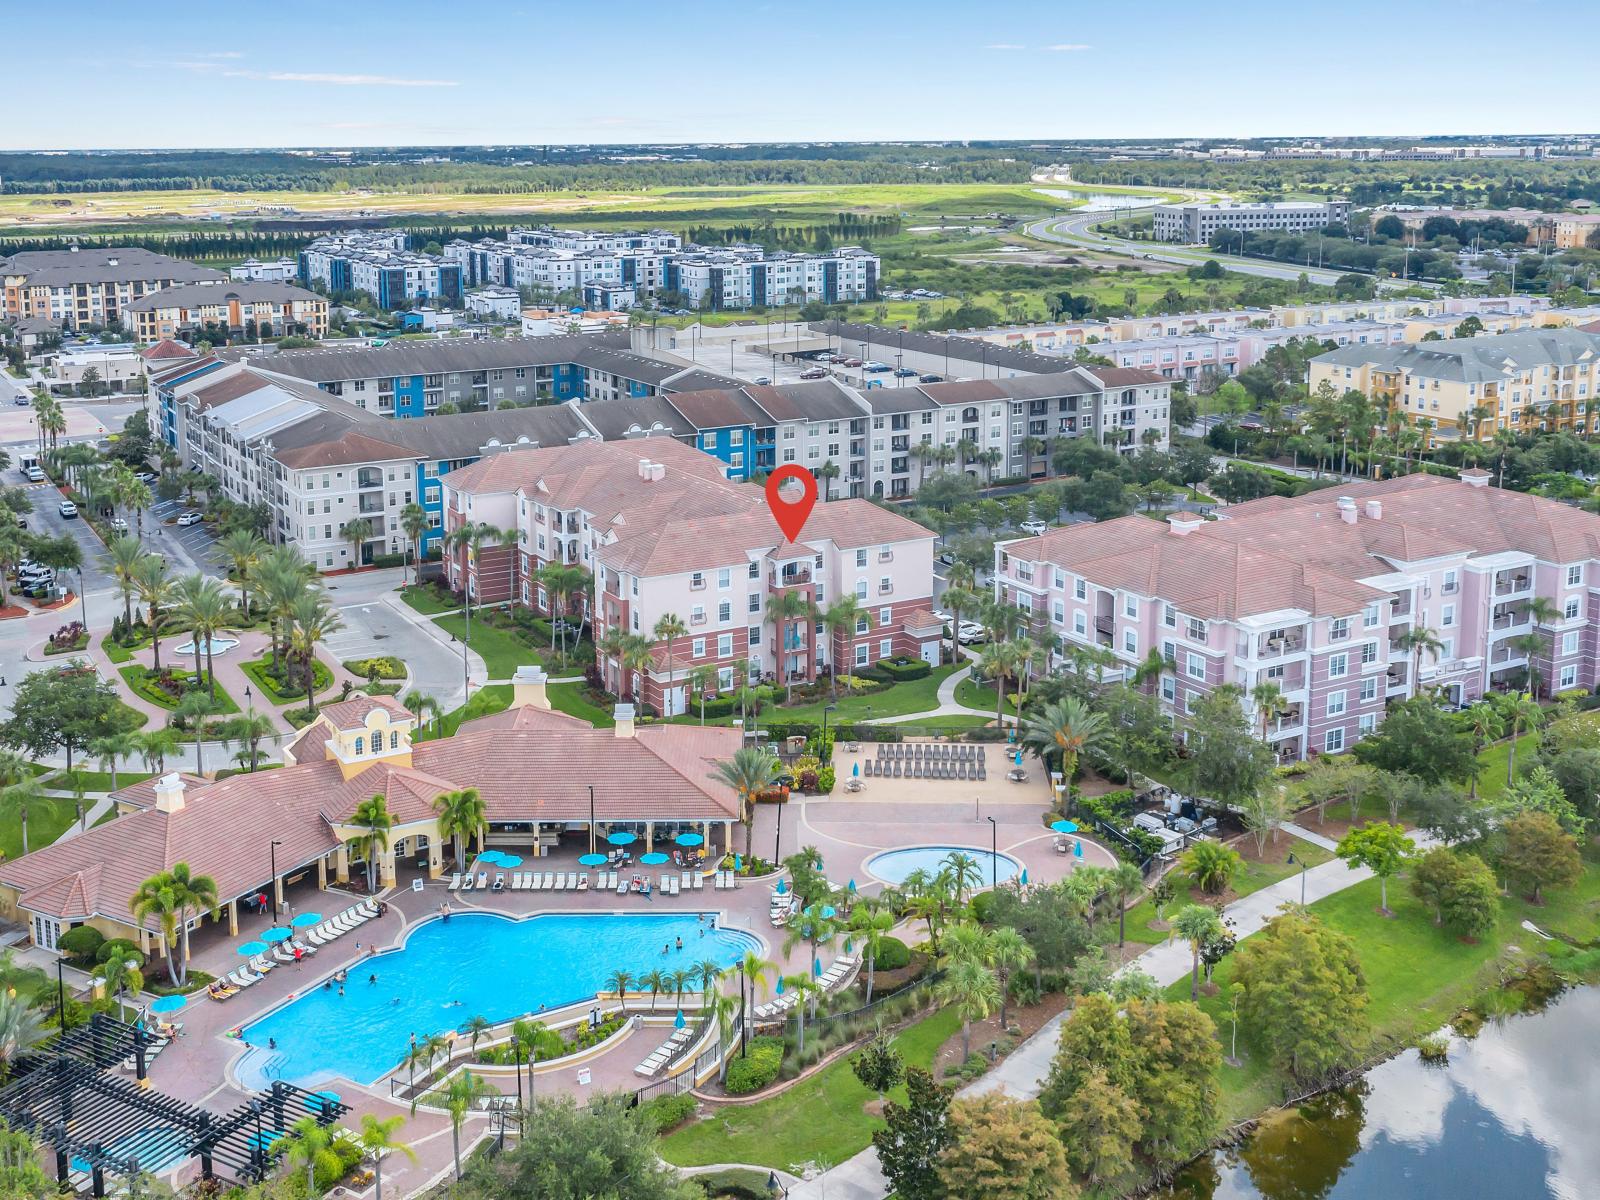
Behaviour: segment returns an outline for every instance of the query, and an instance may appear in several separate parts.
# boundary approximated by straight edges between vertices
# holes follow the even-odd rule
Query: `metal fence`
[[[735,1015],[727,1039],[719,1039],[697,1056],[691,1068],[635,1090],[632,1101],[636,1106],[659,1096],[679,1094],[693,1090],[699,1080],[719,1066],[724,1056],[740,1043],[743,1031],[743,1013]],[[689,1039],[683,1052],[664,1067],[663,1071],[670,1071],[681,1062],[691,1048],[699,1042],[708,1024],[715,1019],[713,1014],[706,1014],[700,1019],[694,1035]]]

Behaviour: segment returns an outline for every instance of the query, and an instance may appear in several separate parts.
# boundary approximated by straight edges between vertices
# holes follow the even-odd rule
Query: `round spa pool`
[[[981,876],[980,888],[1011,880],[1023,869],[1018,861],[1003,852],[993,856],[988,848],[946,845],[931,845],[899,848],[876,854],[866,862],[866,867],[875,877],[897,886],[915,871],[922,871],[931,876],[943,869],[949,856],[955,853],[965,854],[977,862]]]

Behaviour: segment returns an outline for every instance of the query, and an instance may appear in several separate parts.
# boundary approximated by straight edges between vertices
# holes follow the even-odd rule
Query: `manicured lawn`
[[[903,721],[897,721],[892,724],[892,728],[903,730],[929,730],[934,731],[976,729],[992,723],[991,719],[963,714],[952,714],[941,716],[932,716]]]
[[[853,1076],[848,1053],[805,1081],[768,1100],[719,1108],[713,1116],[686,1126],[663,1139],[660,1152],[666,1161],[681,1166],[739,1162],[790,1170],[808,1162],[838,1164],[869,1146],[872,1132],[883,1123],[865,1112],[864,1105],[876,1096]],[[928,1068],[940,1046],[960,1028],[959,1017],[946,1008],[905,1029],[894,1041],[908,1064]],[[890,1096],[904,1103],[904,1087],[895,1089]]]
[[[147,701],[169,710],[175,710],[179,702],[147,681],[155,675],[154,671],[137,664],[119,668],[119,674],[132,691]],[[215,690],[217,709],[215,716],[226,716],[236,714],[241,711],[230,695],[219,685]],[[192,679],[196,676],[193,671],[173,671],[177,678]]]
[[[1543,953],[1546,942],[1520,926],[1524,919],[1580,939],[1592,939],[1600,928],[1600,866],[1591,863],[1577,886],[1549,894],[1545,905],[1535,907],[1519,897],[1505,898],[1495,932],[1473,945],[1432,924],[1431,913],[1412,897],[1404,879],[1391,879],[1387,894],[1393,918],[1378,915],[1379,881],[1368,880],[1310,906],[1315,915],[1352,937],[1368,984],[1374,1054],[1408,1043],[1448,1022],[1458,1011],[1496,981],[1496,963],[1509,955]],[[1283,1083],[1241,1024],[1239,1049],[1248,1056],[1242,1068],[1223,1067],[1224,1115],[1229,1121],[1252,1115],[1283,1097]],[[1201,1006],[1214,1016],[1225,1049],[1230,1035],[1225,999],[1234,959],[1228,958],[1216,969],[1219,996],[1201,998]],[[1170,995],[1188,998],[1187,978],[1169,989]]]
[[[463,721],[505,710],[510,704],[514,688],[509,684],[487,685],[474,693],[466,705],[442,715],[437,721],[429,720],[415,740],[424,741],[453,735]]]
[[[254,684],[258,696],[275,705],[282,705],[294,702],[304,703],[305,699],[303,691],[285,694],[269,670],[272,658],[269,654],[261,658],[242,663],[240,667]],[[319,695],[333,685],[332,673],[326,665],[319,660],[313,660],[313,686]],[[293,672],[296,679],[303,679],[303,671],[297,666]]]
[[[94,770],[75,770],[72,774],[76,776],[86,792],[106,792],[112,790],[112,778],[110,772]],[[116,787],[121,788],[152,777],[153,772],[130,766],[117,772]],[[64,770],[44,785],[55,790],[71,791],[73,781]]]
[[[979,681],[975,676],[970,676],[956,686],[955,699],[959,704],[993,713],[997,709],[998,696],[996,688],[988,683]],[[1015,715],[1014,688],[1008,680],[1006,695],[1005,712],[1009,715]]]
[[[938,706],[937,694],[939,686],[957,668],[947,665],[933,668],[928,677],[894,684],[887,689],[869,696],[841,696],[835,711],[829,715],[830,725],[862,719],[902,715],[931,710]],[[774,704],[763,711],[763,716],[770,721],[821,722],[823,711],[828,701],[819,702],[790,708]]]
[[[402,600],[415,610],[429,616],[459,611],[460,605],[439,598],[438,594],[432,588],[411,585],[401,589]]]
[[[546,692],[552,707],[585,720],[597,727],[610,728],[615,725],[614,717],[609,709],[603,709],[589,701],[584,694],[585,686],[582,682],[547,684]]]
[[[1478,793],[1485,799],[1494,799],[1506,788],[1508,763],[1512,744],[1508,739],[1483,749],[1479,757],[1482,770],[1478,780]],[[1517,739],[1516,755],[1519,763],[1529,763],[1537,750],[1539,738],[1537,734],[1527,733]]]
[[[518,666],[543,662],[539,654],[508,631],[491,627],[481,620],[475,619],[472,623],[469,647],[483,657],[490,680],[508,679],[512,677]],[[466,638],[466,618],[464,614],[456,613],[435,619],[439,627],[459,640]]]
[[[1285,861],[1261,862],[1246,856],[1244,869],[1235,878],[1232,889],[1235,899],[1243,897],[1297,873],[1300,868]],[[1154,945],[1167,941],[1170,932],[1149,927],[1155,919],[1155,904],[1147,897],[1128,911],[1126,919],[1128,941]],[[1284,859],[1289,851],[1312,866],[1331,860],[1332,853],[1312,843],[1280,833],[1279,858]],[[1206,904],[1214,903],[1215,899],[1175,878],[1176,894],[1165,910],[1167,918],[1189,903]],[[1267,849],[1269,857],[1273,856],[1273,847],[1269,840]]]
[[[28,804],[28,845],[30,850],[36,850],[55,841],[76,819],[76,806],[72,797],[39,797]],[[20,812],[16,804],[6,804],[0,811],[0,853],[7,862],[23,854]]]

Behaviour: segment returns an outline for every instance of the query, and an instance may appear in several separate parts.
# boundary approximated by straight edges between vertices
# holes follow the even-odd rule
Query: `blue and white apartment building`
[[[460,304],[464,286],[460,264],[443,258],[406,249],[407,236],[403,230],[381,230],[336,235],[317,239],[299,253],[299,276],[305,284],[320,283],[330,292],[359,291],[372,295],[381,309],[392,311],[420,301],[434,300]]]

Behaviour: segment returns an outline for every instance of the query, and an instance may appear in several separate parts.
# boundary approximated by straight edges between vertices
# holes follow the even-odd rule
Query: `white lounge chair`
[[[496,872],[492,886],[492,890],[497,891],[505,890],[505,876],[504,872]]]
[[[369,919],[374,918],[380,915],[375,903],[369,899],[356,906],[356,912],[360,915]]]
[[[246,988],[258,982],[259,978],[240,969],[230,973],[226,976],[226,980],[238,988]]]
[[[545,890],[553,890],[555,877],[553,873],[549,872],[545,872],[543,878],[543,885]]]
[[[694,872],[691,876],[692,880],[692,890],[703,890],[703,885],[704,875],[698,872]]]
[[[480,890],[487,889],[489,882],[487,872],[479,871],[476,876],[475,887]]]
[[[249,965],[252,971],[263,976],[274,970],[276,965],[261,955],[256,955],[249,960]]]
[[[693,885],[692,880],[692,873],[689,871],[683,871],[679,882],[681,889],[688,889],[692,890]]]
[[[612,879],[617,881],[615,888],[616,895],[626,895],[629,889],[629,882],[625,879],[618,880],[617,874],[613,872]]]
[[[464,892],[474,890],[474,876],[469,872],[462,877],[459,890]]]
[[[447,890],[451,891],[455,891],[459,889],[461,882],[461,875],[458,871],[451,875],[449,883],[447,885]]]
[[[532,872],[529,877],[529,885],[532,890],[543,890],[543,878],[541,873],[537,872]]]
[[[586,872],[579,875],[578,880],[578,891],[589,891],[590,881],[589,874]]]

